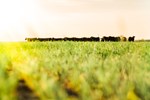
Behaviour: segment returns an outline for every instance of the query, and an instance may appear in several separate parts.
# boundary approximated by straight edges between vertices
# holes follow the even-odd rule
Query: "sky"
[[[150,39],[150,0],[0,0],[0,41],[24,41],[25,37],[81,37],[100,36],[98,37],[107,36],[118,36],[122,35],[127,37],[132,36],[136,36],[136,39]]]

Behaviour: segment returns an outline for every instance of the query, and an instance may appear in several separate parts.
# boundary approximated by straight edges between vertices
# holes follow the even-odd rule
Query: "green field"
[[[59,41],[57,42],[28,42],[0,43],[0,100],[150,100],[150,42],[92,42],[70,42],[68,41],[64,42]]]

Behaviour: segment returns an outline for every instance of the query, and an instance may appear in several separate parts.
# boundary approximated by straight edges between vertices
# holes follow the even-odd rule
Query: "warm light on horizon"
[[[0,41],[24,41],[25,37],[79,37],[88,36],[86,37],[95,36],[99,36],[99,37],[112,35],[113,36],[118,36],[123,35],[127,37],[135,35],[137,37],[134,39],[150,39],[150,28],[149,30],[150,22],[150,0],[137,0],[139,1],[134,0],[130,0],[123,1],[125,0],[83,0],[77,1],[79,0],[62,0],[58,1],[54,0],[12,0],[13,1],[8,0],[0,1]]]

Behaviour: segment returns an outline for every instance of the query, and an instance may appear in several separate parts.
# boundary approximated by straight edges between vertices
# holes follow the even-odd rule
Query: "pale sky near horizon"
[[[123,35],[127,37],[130,36],[136,36],[136,39],[150,39],[150,0],[0,0],[0,41],[24,41],[24,37],[80,37],[87,36],[85,37],[95,36],[99,36],[99,37],[112,35],[113,36],[118,36]]]

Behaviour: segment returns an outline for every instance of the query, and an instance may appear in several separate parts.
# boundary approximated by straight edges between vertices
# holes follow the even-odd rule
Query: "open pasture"
[[[54,42],[28,42],[0,43],[0,100],[150,100],[150,42],[82,42],[60,41]]]

